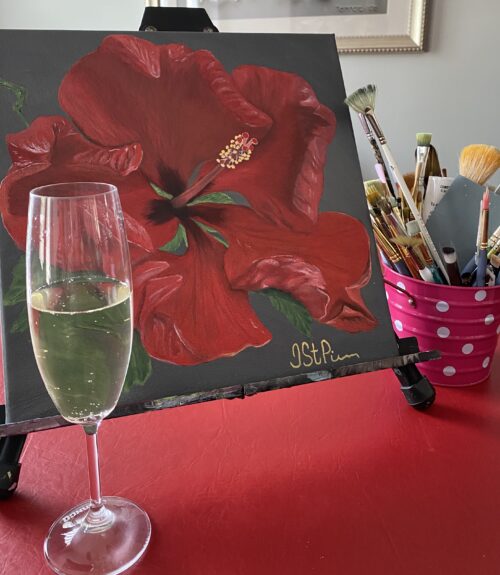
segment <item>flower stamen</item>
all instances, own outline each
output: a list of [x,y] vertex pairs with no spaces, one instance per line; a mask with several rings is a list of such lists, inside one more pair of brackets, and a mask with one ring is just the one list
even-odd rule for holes
[[185,205],[195,197],[199,195],[206,186],[213,181],[215,177],[225,169],[234,169],[241,163],[249,160],[255,147],[258,143],[257,139],[251,136],[246,132],[236,135],[224,149],[220,151],[219,156],[216,160],[217,165],[193,185],[182,193],[171,200],[171,205],[175,208],[179,208]]
[[258,140],[255,138],[251,138],[247,132],[236,135],[224,149],[219,153],[219,157],[216,161],[222,168],[235,169],[238,164],[249,160],[254,149],[254,146],[258,144]]

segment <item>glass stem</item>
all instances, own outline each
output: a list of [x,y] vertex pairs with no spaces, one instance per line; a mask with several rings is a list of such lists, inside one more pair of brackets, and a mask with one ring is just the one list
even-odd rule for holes
[[97,434],[98,426],[97,425],[85,427],[88,465],[89,481],[90,490],[91,510],[98,511],[102,505],[100,483],[99,458],[97,440]]
[[90,494],[90,506],[89,511],[85,519],[85,529],[93,531],[100,531],[105,529],[111,525],[112,521],[112,514],[107,510],[103,504],[101,496],[98,449],[97,440],[97,433],[100,422],[96,424],[84,426],[86,437]]

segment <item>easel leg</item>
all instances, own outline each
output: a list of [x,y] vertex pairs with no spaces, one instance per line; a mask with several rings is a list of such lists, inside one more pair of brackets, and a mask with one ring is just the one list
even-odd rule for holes
[[[14,436],[6,437],[0,439],[0,499],[7,499],[13,494],[18,484],[21,465],[19,461],[27,435]],[[5,406],[0,405],[0,420],[3,424],[5,420]]]
[[[431,406],[435,399],[435,391],[432,385],[426,377],[421,374],[415,364],[411,364],[402,367],[392,368],[400,383],[402,391],[409,405],[416,409],[423,410]],[[418,352],[418,345],[415,338],[398,339],[398,343],[400,354],[404,355]]]

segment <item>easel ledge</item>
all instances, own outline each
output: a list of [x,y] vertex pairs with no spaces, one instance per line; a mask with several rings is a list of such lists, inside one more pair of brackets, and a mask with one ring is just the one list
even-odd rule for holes
[[[113,411],[109,418],[120,417],[222,399],[244,399],[263,392],[289,388],[305,384],[387,369],[393,369],[401,382],[401,390],[410,406],[420,409],[425,409],[433,403],[435,396],[435,391],[426,379],[419,372],[413,364],[440,358],[440,353],[436,351],[419,352],[415,338],[399,339],[400,350],[406,352],[399,356],[386,358],[307,373],[222,388],[182,395],[176,395],[155,399],[147,402],[120,406]],[[0,424],[0,438],[14,436],[71,425],[61,415],[39,418],[18,422]],[[408,377],[408,370],[413,366],[418,377]]]

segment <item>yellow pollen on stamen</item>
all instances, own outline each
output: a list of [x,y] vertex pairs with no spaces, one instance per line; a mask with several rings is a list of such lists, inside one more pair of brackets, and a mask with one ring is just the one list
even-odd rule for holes
[[251,138],[247,132],[245,132],[235,136],[225,148],[219,152],[219,157],[216,161],[221,167],[229,169],[235,169],[238,164],[249,160],[253,152],[254,146],[258,144],[258,140],[255,138]]

